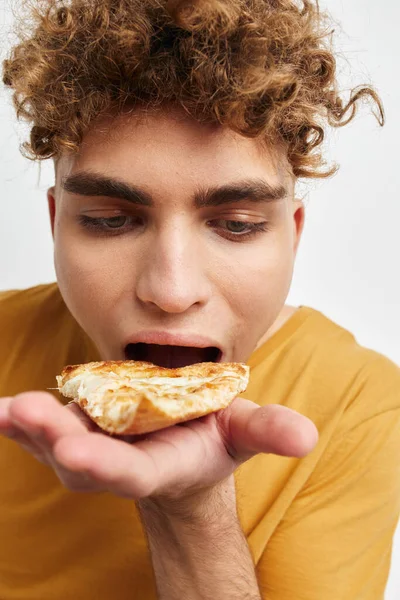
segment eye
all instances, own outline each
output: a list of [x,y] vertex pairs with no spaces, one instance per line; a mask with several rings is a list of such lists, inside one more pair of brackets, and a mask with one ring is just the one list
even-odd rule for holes
[[238,242],[248,240],[261,234],[269,231],[268,222],[254,222],[219,219],[219,220],[208,221],[208,225],[217,230],[218,234],[226,239]]
[[98,234],[99,235],[117,235],[140,228],[143,225],[144,221],[142,217],[136,216],[118,215],[109,217],[90,217],[86,215],[78,215],[78,223],[85,229]]
[[235,233],[241,233],[249,231],[249,225],[252,225],[250,224],[245,222],[239,221],[225,221],[226,225],[226,229],[230,232]]
[[128,217],[124,216],[114,216],[116,217],[104,218],[102,219],[103,223],[108,227],[112,229],[118,229],[122,227],[126,224]]

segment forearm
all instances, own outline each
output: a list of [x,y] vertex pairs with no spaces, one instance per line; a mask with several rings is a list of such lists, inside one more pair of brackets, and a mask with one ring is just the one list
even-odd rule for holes
[[231,600],[261,600],[261,597],[249,548],[238,519],[235,505],[226,505],[225,499],[213,497],[201,503],[201,514],[194,511],[191,519],[188,511],[184,517],[172,516],[151,504],[139,502],[138,507],[147,536],[155,577],[159,600],[212,600],[225,598]]

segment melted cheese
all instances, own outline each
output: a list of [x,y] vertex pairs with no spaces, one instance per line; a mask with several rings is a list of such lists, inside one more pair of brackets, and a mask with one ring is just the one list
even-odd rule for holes
[[[237,370],[227,366],[220,370],[205,369],[204,377],[199,376],[199,369],[194,373],[176,377],[160,376],[147,376],[140,370],[135,378],[135,371],[127,369],[124,373],[109,370],[105,373],[91,371],[93,367],[90,363],[87,369],[80,369],[79,373],[68,380],[62,386],[63,376],[57,377],[60,392],[67,397],[73,398],[91,418],[95,419],[101,427],[113,433],[149,431],[204,414],[226,407],[233,397],[245,389],[248,381],[249,367],[245,366],[239,378]],[[136,431],[134,421],[143,402],[143,409],[139,416]]]
[[[181,388],[184,387],[188,390],[196,389],[216,379],[221,377],[221,375],[201,378],[197,377],[160,377],[134,378],[122,377],[112,372],[106,376],[91,374],[81,374],[73,378],[66,382],[63,388],[63,392],[70,397],[75,396],[88,399],[94,394],[98,396],[110,391],[117,391],[124,386],[131,388],[135,392],[140,392],[145,388],[162,387],[164,392],[172,393],[176,390],[177,395],[181,393]],[[232,376],[236,375],[228,371],[224,373],[223,377]]]

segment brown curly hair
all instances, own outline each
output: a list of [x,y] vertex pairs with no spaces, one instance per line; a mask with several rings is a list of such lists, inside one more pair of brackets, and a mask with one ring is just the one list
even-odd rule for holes
[[14,90],[13,101],[18,116],[32,123],[30,141],[23,144],[21,150],[29,159],[43,159],[77,152],[85,132],[99,114],[112,109],[156,108],[171,103],[178,105],[199,122],[219,123],[247,137],[260,138],[268,143],[284,142],[295,177],[326,177],[335,171],[336,167],[322,171],[324,163],[319,147],[323,140],[326,126],[341,127],[353,119],[359,100],[365,98],[377,104],[379,124],[384,124],[383,108],[377,93],[369,86],[355,88],[345,104],[337,92],[336,61],[329,43],[331,33],[327,27],[327,17],[319,11],[318,3],[311,0],[26,0],[17,31],[19,41],[3,64],[3,82]]

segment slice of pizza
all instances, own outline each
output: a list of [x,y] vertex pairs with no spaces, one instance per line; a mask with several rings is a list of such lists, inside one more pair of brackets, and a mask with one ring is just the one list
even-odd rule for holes
[[93,362],[79,365],[65,367],[57,380],[59,392],[79,405],[84,412],[102,429],[112,434],[125,435],[147,433],[208,414],[227,407],[235,397],[247,388],[250,368],[242,363],[218,363],[206,362],[194,364],[179,368],[165,368],[146,362],[127,360],[119,361]]

